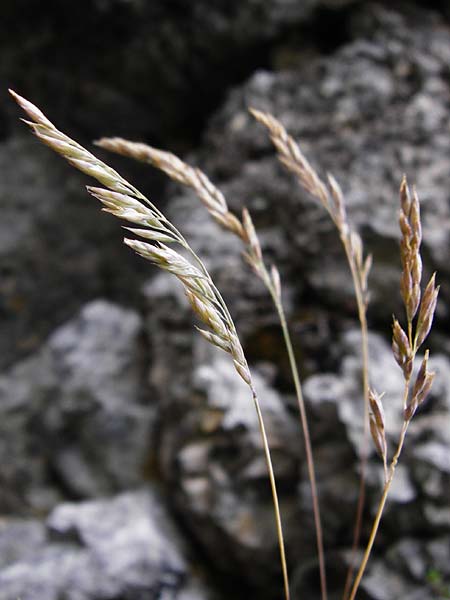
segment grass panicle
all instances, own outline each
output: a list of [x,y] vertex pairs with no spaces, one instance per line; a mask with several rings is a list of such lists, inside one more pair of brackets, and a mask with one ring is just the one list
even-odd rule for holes
[[[39,139],[80,171],[94,178],[108,188],[88,187],[88,192],[103,204],[103,210],[142,227],[130,231],[150,242],[127,238],[123,241],[138,254],[158,267],[171,273],[180,281],[195,315],[208,329],[198,329],[202,336],[210,343],[230,354],[237,372],[250,388],[259,424],[272,493],[286,600],[290,598],[289,584],[279,503],[268,440],[258,398],[247,362],[233,320],[223,299],[204,265],[175,226],[149,200],[111,168],[55,127],[36,106],[14,92],[10,91],[15,100],[32,120],[25,121]],[[217,220],[241,236],[245,235],[242,225],[236,226],[237,220],[227,216],[226,204],[219,194],[214,195],[214,188],[205,177],[193,170],[189,174],[209,193],[204,196],[212,213],[217,216]],[[175,249],[169,247],[167,243],[180,245],[192,260],[188,259]]]
[[323,181],[304,155],[296,141],[288,133],[282,124],[272,114],[254,109],[249,110],[258,122],[265,126],[276,149],[280,162],[295,176],[302,187],[324,207],[337,229],[343,246],[351,273],[357,306],[361,332],[362,370],[364,405],[363,439],[361,449],[359,496],[357,505],[351,557],[342,600],[346,600],[350,586],[360,537],[365,497],[365,482],[368,456],[369,430],[371,426],[369,415],[369,392],[370,388],[367,313],[367,308],[369,300],[368,279],[372,263],[372,255],[364,257],[362,240],[359,234],[351,228],[347,216],[343,193],[336,179],[329,173],[327,177],[327,183]]
[[428,370],[429,353],[427,349],[416,377],[413,374],[417,351],[425,340],[432,326],[439,289],[435,284],[434,273],[421,295],[422,263],[420,252],[421,236],[421,225],[419,201],[416,190],[412,194],[404,176],[400,188],[400,206],[399,223],[401,232],[400,253],[402,268],[400,290],[405,310],[407,327],[405,331],[394,316],[392,347],[394,358],[402,371],[404,382],[403,405],[403,422],[396,450],[387,469],[387,449],[384,413],[380,396],[373,392],[370,396],[371,414],[370,418],[372,437],[376,448],[383,458],[385,474],[385,483],[366,549],[350,593],[349,600],[354,600],[371,553],[381,520],[386,501],[393,481],[397,464],[402,451],[408,427],[418,408],[430,393],[435,373]]

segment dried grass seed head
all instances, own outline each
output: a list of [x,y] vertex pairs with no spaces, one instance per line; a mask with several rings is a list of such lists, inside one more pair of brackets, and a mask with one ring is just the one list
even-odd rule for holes
[[382,395],[379,395],[375,390],[369,389],[369,407],[370,405],[369,422],[371,435],[376,449],[384,462],[386,460],[387,452],[387,446],[385,432],[385,416],[382,401]]
[[[11,90],[12,96],[33,121],[25,121],[33,130],[35,135],[79,170],[96,179],[109,189],[89,187],[88,191],[102,202],[106,210],[120,217],[149,227],[144,236],[154,244],[126,238],[124,242],[140,255],[157,266],[174,274],[183,285],[187,294],[198,299],[196,313],[213,331],[207,336],[203,335],[209,342],[219,346],[231,355],[236,369],[242,378],[251,386],[251,378],[247,363],[234,324],[209,275],[198,259],[201,269],[191,263],[176,251],[164,244],[163,235],[189,249],[183,237],[178,231],[152,203],[115,171],[55,127],[37,107]],[[137,229],[133,231],[142,234],[142,230]]]
[[411,375],[413,366],[413,356],[408,337],[398,321],[394,316],[393,325],[393,331],[392,348],[395,360],[403,370],[405,378],[409,379]]
[[284,127],[279,120],[269,113],[250,108],[249,110],[255,119],[267,128],[272,141],[277,151],[279,160],[290,171],[296,175],[302,185],[310,194],[318,199],[329,212],[335,216],[330,204],[328,189],[304,155],[295,140],[289,135]]
[[120,138],[103,138],[95,143],[103,148],[152,165],[162,171],[173,180],[194,190],[200,200],[216,221],[221,226],[242,238],[244,237],[243,225],[236,216],[230,212],[225,198],[221,191],[214,185],[203,171],[186,163],[172,153],[161,150],[142,143],[131,142]]
[[435,287],[435,274],[433,274],[424,292],[417,321],[415,343],[417,350],[421,346],[427,337],[431,329],[435,313],[440,286]]
[[435,375],[435,373],[428,371],[429,350],[426,350],[425,354],[415,381],[412,392],[406,406],[404,417],[408,421],[413,417],[418,407],[424,402],[431,390]]

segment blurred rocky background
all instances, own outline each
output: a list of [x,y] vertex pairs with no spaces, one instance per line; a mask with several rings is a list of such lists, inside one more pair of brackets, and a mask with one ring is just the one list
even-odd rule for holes
[[[10,86],[39,105],[59,127],[86,145],[102,135],[120,135],[175,151],[204,169],[223,190],[233,210],[250,207],[268,257],[281,268],[287,310],[300,360],[312,433],[325,538],[331,600],[340,598],[351,541],[357,494],[362,409],[358,329],[350,279],[336,233],[322,212],[279,165],[265,133],[248,115],[248,105],[273,112],[301,142],[303,150],[321,172],[332,171],[344,189],[350,217],[374,258],[369,312],[373,384],[385,393],[389,438],[393,444],[399,430],[401,378],[389,347],[391,314],[400,310],[397,215],[399,182],[404,171],[416,182],[423,205],[425,274],[438,270],[442,290],[435,331],[429,341],[437,376],[433,393],[412,425],[372,559],[358,598],[369,600],[434,600],[450,597],[450,336],[448,332],[450,289],[450,9],[447,1],[255,0],[81,0],[72,4],[56,0],[2,0],[0,10],[0,368],[0,600],[166,600],[279,599],[282,594],[270,495],[253,405],[228,360],[193,333],[192,318],[180,288],[165,273],[158,273],[121,244],[121,231],[114,218],[103,214],[82,189],[89,181],[37,143],[19,122],[20,112],[5,92]],[[320,599],[310,497],[293,388],[277,322],[266,293],[243,262],[235,240],[217,229],[196,199],[145,166],[101,154],[173,217],[206,261],[228,301],[249,356],[266,417],[281,497],[294,599]],[[363,535],[366,540],[381,486],[380,460],[371,454]]]

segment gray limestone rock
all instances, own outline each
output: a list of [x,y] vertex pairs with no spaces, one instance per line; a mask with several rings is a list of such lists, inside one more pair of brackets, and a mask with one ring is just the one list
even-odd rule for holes
[[448,597],[450,581],[449,577],[448,558],[450,549],[448,536],[441,536],[430,539],[421,539],[403,538],[388,549],[383,559],[377,557],[369,563],[367,574],[363,579],[361,587],[367,595],[368,600],[391,600],[391,598],[404,598],[408,600],[443,600]]
[[38,350],[52,330],[73,316],[82,304],[93,298],[108,294],[130,302],[137,296],[140,263],[122,247],[120,229],[114,221],[102,215],[83,189],[86,180],[44,148],[39,147],[28,133],[17,135],[0,144],[0,203],[2,207],[2,220],[0,230],[0,367],[10,366],[20,357],[27,356]]
[[[50,514],[44,527],[36,522],[32,527],[39,530],[39,544],[31,542],[27,548],[18,536],[19,531],[16,524],[7,522],[0,531],[0,549],[9,543],[12,560],[0,567],[0,600],[15,600],[20,597],[24,600],[71,600],[118,599],[185,600],[194,592],[198,600],[211,600],[213,596],[200,576],[192,576],[192,554],[163,505],[160,495],[152,489],[141,489],[106,500],[60,505]],[[23,534],[28,533],[22,525]]]
[[145,392],[142,358],[141,321],[138,314],[104,301],[96,301],[85,306],[78,316],[55,331],[38,354],[15,365],[0,380],[0,479],[1,483],[0,506],[2,511],[45,510],[54,505],[59,497],[91,497],[136,485],[143,478],[145,464],[149,460],[153,409]]
[[[322,211],[279,166],[265,132],[246,113],[249,105],[272,111],[287,126],[322,173],[333,171],[345,191],[350,216],[375,259],[370,310],[373,385],[385,396],[388,439],[391,451],[401,424],[401,378],[387,342],[391,312],[398,309],[397,189],[403,170],[416,179],[423,203],[425,272],[438,268],[443,283],[439,317],[447,317],[449,212],[448,70],[450,34],[442,19],[428,11],[411,8],[398,10],[370,2],[353,6],[347,23],[350,42],[330,55],[299,62],[298,68],[279,72],[259,71],[231,94],[211,122],[201,147],[193,158],[222,187],[233,209],[250,206],[268,259],[278,263],[285,286],[286,307],[303,366],[327,548],[333,558],[350,545],[357,493],[362,414],[359,338],[354,329],[355,303],[338,236]],[[217,571],[251,585],[264,597],[278,597],[280,581],[270,494],[256,419],[249,392],[236,376],[231,363],[192,332],[193,319],[180,287],[165,274],[158,274],[145,287],[150,394],[159,400],[157,438],[152,438],[153,411],[145,399],[139,316],[106,303],[89,304],[76,319],[55,332],[40,351],[8,369],[0,381],[0,509],[48,509],[62,498],[99,496],[140,484],[153,439],[159,471],[178,517]],[[186,580],[190,568],[176,544],[160,543],[159,519],[148,521],[154,503],[142,492],[111,501],[58,507],[47,522],[48,546],[40,525],[14,523],[14,530],[0,539],[0,600],[23,598],[87,600],[98,598],[202,599],[202,582]],[[268,295],[242,262],[237,240],[220,232],[192,195],[171,188],[169,213],[206,261],[228,302],[254,369],[269,433],[279,485],[289,555],[298,566],[298,585],[313,600],[316,565],[310,496],[290,377],[276,320]],[[91,262],[98,251],[98,226],[87,211],[82,218],[90,244],[78,247],[71,234],[54,229],[62,218],[55,190],[65,184],[70,192],[75,181],[56,171],[46,178],[48,159],[31,160],[15,173],[11,148],[27,154],[27,143],[12,138],[1,147],[0,157],[13,191],[18,180],[24,187],[24,217],[15,199],[6,206],[7,233],[0,240],[2,256],[18,262],[1,282],[6,312],[19,316],[5,326],[4,347],[23,344],[28,351],[42,342],[21,338],[37,314],[52,325],[78,306],[71,292],[84,284],[83,298],[105,288],[101,273],[115,270],[119,261],[104,252],[98,264]],[[435,568],[445,582],[449,560],[449,367],[448,356],[434,352],[437,385],[411,426],[378,540],[377,550],[362,591],[372,600],[428,600],[438,594],[426,577]],[[131,136],[143,124],[139,135],[159,138],[179,127],[166,96],[200,95],[194,82],[206,79],[198,57],[207,55],[208,68],[229,62],[244,48],[281,34],[287,25],[308,18],[322,4],[276,1],[219,5],[191,3],[181,19],[190,35],[199,29],[210,31],[204,48],[192,49],[192,40],[175,35],[180,22],[154,3],[131,2],[125,7],[143,21],[153,10],[164,20],[160,38],[132,36],[130,58],[121,76],[133,79],[132,107],[142,106],[147,82],[152,85],[151,116],[144,120],[138,107],[123,133]],[[381,461],[370,452],[364,536],[381,490]],[[122,106],[122,100],[91,79],[78,95],[95,99],[96,108]],[[44,267],[55,249],[78,259],[64,268],[74,275],[70,284],[62,284],[64,274]],[[26,296],[35,270],[48,289],[48,297]],[[11,543],[19,527],[31,540],[29,548]],[[108,15],[119,3],[97,2],[94,9]],[[40,238],[41,224],[57,237],[55,246]],[[72,118],[77,128],[92,128],[76,110]],[[434,344],[448,353],[445,328]],[[344,568],[342,558],[331,563],[340,582]],[[217,59],[216,54],[231,39],[236,43]],[[135,283],[134,275],[117,283],[126,288]],[[190,114],[189,97],[179,119]],[[155,94],[164,76],[166,93]],[[14,276],[26,268],[28,282]],[[109,247],[110,231],[105,224],[105,247]],[[132,62],[136,52],[144,62]]]

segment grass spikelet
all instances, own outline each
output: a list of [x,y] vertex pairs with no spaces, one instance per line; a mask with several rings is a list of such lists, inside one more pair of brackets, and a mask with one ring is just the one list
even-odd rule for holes
[[382,401],[381,402],[382,396],[378,395],[372,388],[369,393],[369,400],[371,412],[370,415],[370,429],[373,441],[378,452],[384,463],[385,477],[387,476],[387,446],[385,432],[385,416]]

